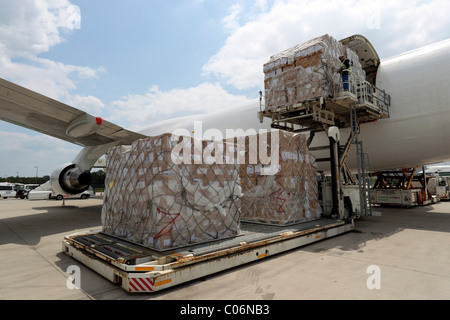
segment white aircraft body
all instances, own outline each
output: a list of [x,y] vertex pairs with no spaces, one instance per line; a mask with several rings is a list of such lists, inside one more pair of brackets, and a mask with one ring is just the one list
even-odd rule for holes
[[[450,39],[384,60],[379,64],[376,76],[376,85],[391,95],[390,118],[362,124],[359,137],[363,142],[364,151],[369,157],[369,170],[376,171],[414,167],[448,161],[450,157],[450,79]],[[121,144],[128,144],[138,139],[172,132],[181,128],[203,137],[209,128],[219,129],[225,138],[227,129],[257,130],[262,129],[270,129],[270,120],[266,118],[261,124],[256,114],[260,109],[260,102],[256,100],[251,104],[208,114],[174,119],[156,123],[136,133],[125,129],[49,98],[4,80],[0,78],[0,119],[38,131],[85,147],[71,163],[63,165],[55,170],[51,178],[51,185],[55,192],[69,194],[80,193],[89,187],[89,172],[95,162],[113,146]],[[316,134],[311,147],[328,145],[329,141],[326,132]],[[351,170],[356,168],[356,155],[350,153],[346,161]],[[346,140],[350,133],[348,129],[341,129],[341,137]],[[326,170],[325,164],[319,164],[319,170]],[[320,151],[316,156],[321,157]]]

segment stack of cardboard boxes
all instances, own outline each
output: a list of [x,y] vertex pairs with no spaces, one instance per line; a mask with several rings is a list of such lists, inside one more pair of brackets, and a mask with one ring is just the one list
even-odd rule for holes
[[303,222],[320,218],[321,210],[318,200],[315,159],[308,151],[304,135],[275,130],[270,133],[246,137],[244,163],[237,163],[238,150],[242,150],[236,143],[197,141],[193,138],[175,136],[168,134],[136,141],[130,146],[113,147],[108,154],[102,220],[103,232],[132,241],[157,250],[171,249],[239,235],[241,221],[281,225]]
[[[246,154],[251,154],[257,152],[262,152],[271,157],[271,162],[263,164],[260,160],[255,164],[251,164],[248,160],[240,169],[240,174],[243,195],[241,199],[241,221],[281,225],[286,225],[319,219],[322,211],[318,202],[317,173],[314,156],[308,151],[305,135],[275,130],[277,142],[273,144],[274,135],[270,134],[265,137],[261,134],[257,136],[258,144],[252,143],[252,137],[247,138],[246,147]],[[260,144],[262,138],[264,139],[264,143]]]
[[207,164],[200,161],[204,150],[212,150],[209,154],[215,158],[215,153],[233,147],[226,143],[197,141],[192,138],[180,137],[167,134],[137,141],[128,147],[121,146],[110,149],[107,160],[107,174],[105,183],[104,204],[102,211],[102,226],[105,233],[124,238],[157,250],[163,250],[239,235],[241,187],[238,182],[238,168],[236,164],[219,163]]
[[340,78],[336,71],[342,66],[338,56],[343,55],[350,59],[352,63],[352,71],[358,81],[365,81],[365,73],[356,54],[351,50],[343,46],[339,41],[328,35],[324,35],[284,51],[271,57],[269,61],[264,65],[265,83],[265,100],[266,110],[271,110],[279,107],[295,105],[295,104],[321,97],[335,96],[336,85],[339,84]]

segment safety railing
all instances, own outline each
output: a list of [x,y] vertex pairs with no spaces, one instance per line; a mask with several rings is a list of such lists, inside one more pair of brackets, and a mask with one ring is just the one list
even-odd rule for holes
[[[381,89],[366,81],[360,81],[355,74],[348,70],[343,70],[348,72],[348,79],[344,82],[341,73],[335,73],[330,80],[331,88],[330,96],[335,98],[344,97],[350,97],[355,100],[355,104],[369,107],[380,114],[387,114],[389,117],[389,108],[391,105],[391,96]],[[299,101],[302,99],[297,94],[297,90],[284,88],[276,93],[271,93],[279,97],[284,101],[279,106],[287,106],[296,104],[291,101]],[[262,91],[260,91],[260,113],[267,109],[265,105],[266,101]]]
[[390,95],[386,93],[386,91],[379,88],[366,81],[360,82],[357,78],[352,72],[347,70],[349,72],[348,81],[344,82],[342,76],[339,74],[335,74],[334,79],[334,91],[335,97],[338,97],[344,93],[350,93],[356,96],[359,105],[363,105],[372,107],[372,109],[377,110],[381,113],[389,115],[389,108],[391,105],[391,99]]
[[389,108],[391,104],[391,98],[389,94],[387,94],[385,90],[380,89],[366,81],[364,81],[359,87],[357,97],[358,95],[358,100],[361,105],[370,105],[376,109],[381,113],[389,115]]
[[348,72],[348,77],[345,82],[342,75],[338,73],[335,73],[334,76],[333,80],[334,86],[334,93],[335,97],[342,93],[352,93],[353,95],[357,95],[360,84],[356,77],[352,72],[348,70],[344,70],[343,72]]

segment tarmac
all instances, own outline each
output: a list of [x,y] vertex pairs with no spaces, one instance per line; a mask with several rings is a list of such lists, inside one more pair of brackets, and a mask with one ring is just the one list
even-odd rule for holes
[[[95,197],[86,200],[70,199],[65,201],[43,200],[0,199],[0,300],[217,300],[446,300],[450,298],[450,202],[440,202],[429,206],[408,208],[375,208],[382,215],[361,218],[355,221],[354,231],[299,248],[255,262],[195,280],[160,292],[147,294],[130,294],[62,252],[62,241],[64,236],[81,231],[88,231],[101,228],[102,197]],[[81,277],[80,288],[74,288],[67,284],[74,266],[79,268]]]

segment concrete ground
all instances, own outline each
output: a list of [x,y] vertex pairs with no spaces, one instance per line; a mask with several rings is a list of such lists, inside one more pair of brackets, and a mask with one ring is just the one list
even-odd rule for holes
[[[442,202],[429,206],[406,209],[400,208],[376,208],[383,215],[358,219],[355,231],[300,248],[250,264],[199,279],[158,293],[139,295],[126,292],[62,252],[62,239],[66,235],[81,231],[99,228],[102,203],[102,198],[76,199],[66,200],[63,207],[62,201],[48,200],[33,201],[16,199],[0,199],[0,300],[25,299],[73,300],[86,299],[108,300],[113,299],[184,300],[264,300],[341,299],[348,300],[409,299],[450,299],[450,203]],[[72,265],[79,266],[81,273],[81,289],[69,289],[67,285],[68,269]]]

